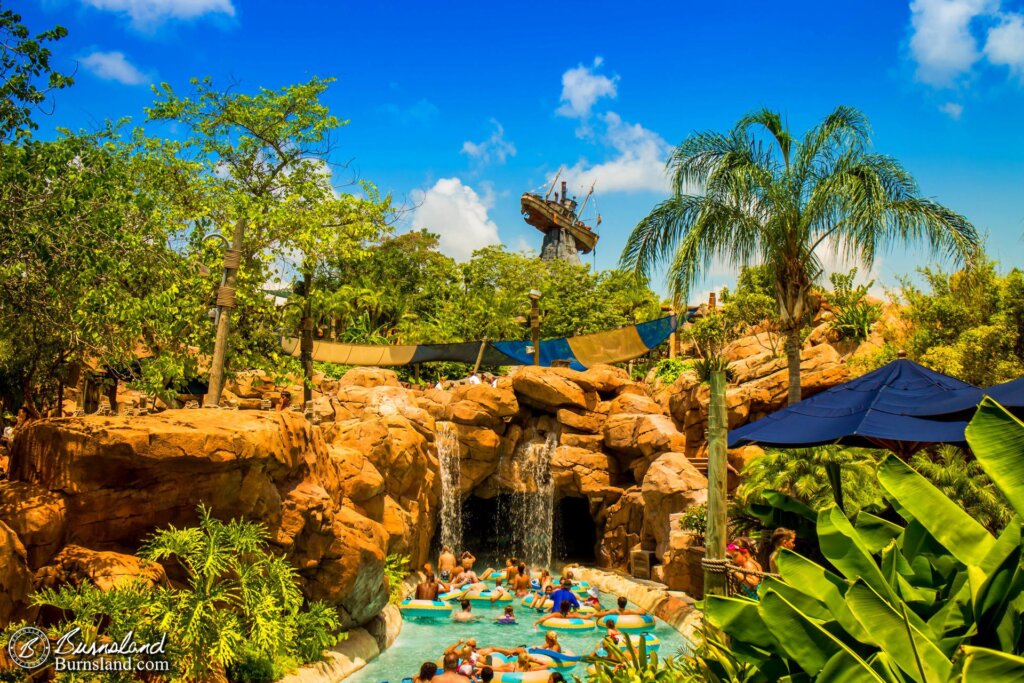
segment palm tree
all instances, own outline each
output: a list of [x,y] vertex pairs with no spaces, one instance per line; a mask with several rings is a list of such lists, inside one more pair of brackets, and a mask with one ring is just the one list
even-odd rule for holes
[[775,293],[784,333],[789,375],[789,404],[800,400],[800,334],[809,312],[808,295],[823,272],[820,252],[829,249],[870,269],[878,251],[901,242],[920,241],[958,261],[974,262],[979,240],[975,228],[964,217],[919,194],[915,179],[894,158],[868,152],[870,127],[863,113],[841,105],[798,141],[778,113],[763,109],[741,119],[730,133],[696,132],[675,148],[666,166],[674,184],[672,196],[655,207],[632,231],[621,257],[622,266],[648,276],[666,263],[670,290],[677,301],[685,301],[689,289],[716,258],[733,266],[765,264],[774,272]]

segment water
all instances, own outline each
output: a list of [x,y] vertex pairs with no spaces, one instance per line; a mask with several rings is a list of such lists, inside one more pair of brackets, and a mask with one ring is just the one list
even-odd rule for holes
[[454,552],[459,552],[462,547],[462,532],[461,465],[461,454],[457,431],[451,422],[436,422],[435,439],[439,461],[441,481],[441,508],[440,515],[442,547],[448,547]]
[[513,463],[514,471],[518,471],[518,478],[523,484],[523,490],[512,494],[509,518],[513,524],[514,543],[518,556],[530,567],[546,567],[551,566],[553,526],[553,484],[551,476],[550,465],[553,452],[558,443],[557,433],[549,432],[543,442],[530,438],[517,449]]
[[[406,619],[396,642],[378,658],[345,680],[355,683],[379,683],[386,681],[397,683],[403,678],[415,675],[424,661],[438,661],[446,648],[460,639],[475,637],[480,647],[495,646],[513,648],[521,645],[542,647],[544,640],[543,630],[534,627],[533,622],[541,615],[525,607],[516,599],[513,603],[518,623],[514,625],[497,625],[492,621],[503,613],[503,606],[474,603],[472,612],[479,612],[485,619],[472,624],[452,622],[446,619],[427,620]],[[603,631],[594,630],[586,632],[559,633],[558,637],[564,650],[580,655],[590,654],[601,641]],[[653,632],[662,641],[657,655],[662,659],[686,649],[687,642],[682,636],[663,621],[658,619]],[[570,673],[585,678],[586,666],[581,663]],[[614,605],[614,596],[603,594],[602,603],[609,606]],[[566,680],[572,681],[572,675],[566,675]]]

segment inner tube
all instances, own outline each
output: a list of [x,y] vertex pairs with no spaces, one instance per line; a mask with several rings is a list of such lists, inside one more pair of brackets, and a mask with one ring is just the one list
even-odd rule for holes
[[461,589],[451,590],[444,593],[440,593],[438,596],[438,600],[444,601],[451,600],[461,599],[466,592],[466,588],[459,588]]
[[404,616],[413,617],[421,617],[434,618],[449,617],[452,611],[452,606],[439,600],[425,600],[409,598],[402,601],[399,605],[400,610]]
[[[641,644],[641,639],[643,639],[648,654],[659,651],[660,645],[660,639],[655,635],[648,633],[642,634],[629,634],[628,636],[635,650],[639,651]],[[624,640],[627,636],[624,634],[618,641],[620,646],[624,651],[628,649]],[[602,647],[597,650],[597,656],[607,656],[607,651]]]
[[[485,602],[490,603],[496,591],[488,589],[473,589],[465,594],[464,599],[474,602]],[[496,603],[504,603],[513,601],[513,597],[508,591],[503,591],[493,602]]]
[[572,617],[568,618],[556,617],[544,621],[540,626],[544,630],[550,630],[564,632],[569,632],[593,630],[596,626],[594,620]]
[[595,607],[588,605],[582,605],[574,611],[581,614],[588,615],[594,614],[598,611]]
[[[549,609],[552,605],[551,599],[546,597],[540,598],[535,594],[530,594],[521,599],[521,604],[526,607],[538,609]],[[537,605],[533,604],[537,601]]]
[[627,614],[623,615],[615,614],[610,614],[600,619],[603,625],[608,618],[614,620],[616,628],[623,633],[642,633],[650,631],[655,627],[655,620],[653,616],[647,614],[639,615]]
[[[494,671],[494,676],[493,681],[500,683],[546,683],[550,676],[552,671],[555,670],[553,666],[540,668],[525,672]],[[494,653],[490,655],[492,663],[506,663],[517,660],[514,656],[506,657],[498,653]],[[538,659],[547,659],[552,665],[556,662],[548,656],[538,655]]]
[[537,656],[550,658],[552,662],[549,669],[565,674],[571,672],[582,658],[568,651],[561,652],[557,652],[540,647],[531,647],[527,649],[529,653]]

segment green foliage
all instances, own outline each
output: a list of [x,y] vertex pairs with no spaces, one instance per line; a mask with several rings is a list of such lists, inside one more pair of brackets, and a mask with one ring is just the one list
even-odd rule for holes
[[946,496],[957,503],[973,518],[993,533],[1001,531],[1011,519],[1012,512],[977,461],[961,448],[951,445],[943,445],[920,451],[912,456],[910,464]]
[[741,505],[764,502],[764,492],[778,490],[818,512],[835,502],[827,471],[829,465],[840,466],[846,509],[851,513],[861,509],[878,510],[883,506],[882,493],[876,477],[876,470],[880,457],[879,452],[866,449],[845,448],[834,446],[820,446],[804,449],[772,449],[748,463],[742,473],[743,479],[733,498]]
[[843,339],[864,340],[869,336],[871,327],[881,316],[881,304],[871,303],[865,300],[874,281],[855,286],[857,267],[846,273],[832,273],[830,278],[833,288],[830,292],[826,291],[824,295],[833,313],[831,324]]
[[998,275],[994,262],[986,261],[974,269],[948,273],[928,268],[920,269],[919,273],[927,284],[927,289],[920,288],[907,278],[901,281],[900,297],[906,305],[903,316],[910,323],[910,331],[906,338],[894,340],[904,344],[910,357],[929,367],[980,386],[988,386],[1024,375],[1024,274],[1015,268],[1005,275]]
[[816,532],[828,568],[786,549],[777,557],[781,579],[766,578],[759,588],[759,602],[743,597],[709,597],[704,601],[705,621],[728,635],[733,658],[757,671],[751,681],[796,680],[931,681],[976,680],[1013,680],[1020,675],[1024,645],[1024,576],[1021,572],[1022,546],[1020,516],[1024,509],[1024,483],[1018,463],[1024,448],[1024,424],[987,398],[968,427],[967,438],[980,466],[1017,515],[998,538],[914,470],[890,454],[878,467],[878,478],[886,498],[904,520],[900,525],[862,510],[849,518],[834,506],[819,511]]
[[402,584],[406,577],[410,574],[409,563],[410,558],[406,555],[390,554],[385,559],[385,564],[384,573],[386,582],[389,588],[389,598],[391,603],[396,603],[401,600]]
[[694,368],[694,363],[692,360],[676,358],[665,358],[658,361],[654,368],[654,377],[667,384],[672,384],[680,375]]
[[25,137],[38,126],[32,119],[32,111],[43,107],[50,92],[70,86],[74,82],[71,77],[52,70],[50,66],[51,50],[46,46],[67,36],[67,30],[60,25],[31,37],[29,29],[21,23],[21,16],[10,10],[1,10],[0,15],[0,144],[10,136]]
[[139,638],[158,640],[166,632],[167,655],[177,679],[202,680],[225,666],[230,680],[247,681],[274,680],[298,664],[319,659],[339,638],[339,619],[334,609],[316,601],[305,605],[299,589],[297,572],[285,559],[268,553],[266,530],[256,524],[235,520],[226,523],[214,518],[208,508],[199,507],[199,526],[179,529],[172,527],[156,532],[140,549],[140,556],[154,561],[173,562],[185,572],[185,586],[180,588],[152,587],[136,582],[103,592],[88,584],[38,591],[33,597],[33,603],[62,609],[66,618],[51,628],[54,636],[76,625],[90,638],[98,635],[119,639],[132,630]]
[[692,506],[686,510],[680,518],[679,523],[681,529],[693,532],[699,543],[703,543],[704,538],[707,530],[707,503],[700,503],[702,504]]
[[641,641],[639,647],[633,645],[632,640],[627,640],[625,647],[606,641],[602,644],[607,654],[588,657],[586,661],[592,666],[588,667],[587,683],[695,683],[696,679],[684,671],[682,663],[676,658],[671,657],[661,660],[656,652],[648,652],[645,642]]

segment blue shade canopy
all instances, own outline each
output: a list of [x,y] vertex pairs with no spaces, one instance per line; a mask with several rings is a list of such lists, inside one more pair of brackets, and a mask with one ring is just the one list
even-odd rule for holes
[[967,390],[978,391],[972,385],[923,367],[909,360],[898,359],[875,371],[825,391],[730,432],[729,447],[753,444],[781,447],[806,447],[837,443],[851,446],[882,447],[907,455],[928,443],[963,443],[967,421],[942,421],[910,416],[911,411],[964,395]]
[[925,416],[936,416],[953,415],[964,412],[971,414],[980,403],[984,396],[989,396],[1006,408],[1013,409],[1024,409],[1024,376],[1015,380],[981,389],[972,387],[968,390],[959,392],[942,401],[932,404],[925,404],[908,411],[908,415]]

